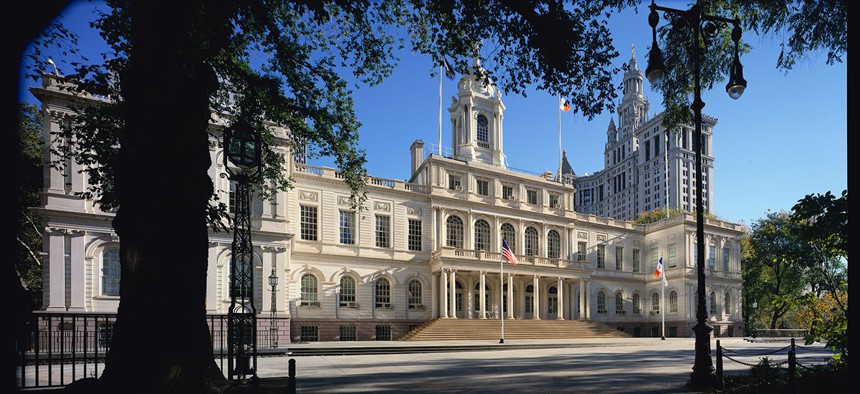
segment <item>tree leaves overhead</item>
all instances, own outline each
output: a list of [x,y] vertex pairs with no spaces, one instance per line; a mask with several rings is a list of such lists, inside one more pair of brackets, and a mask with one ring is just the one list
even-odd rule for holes
[[473,58],[479,58],[486,68],[485,83],[492,81],[504,91],[525,96],[527,89],[535,88],[568,98],[576,111],[591,119],[605,110],[613,108],[616,91],[610,80],[619,70],[610,64],[618,54],[613,45],[608,27],[608,19],[612,12],[639,3],[635,1],[608,0],[604,1],[544,1],[528,2],[500,0],[496,1],[466,1],[410,2],[416,11],[410,14],[409,32],[413,38],[414,51],[431,54],[440,62],[439,56],[450,56],[454,69],[464,74],[471,72],[470,66]]
[[[826,64],[840,63],[847,52],[847,2],[842,0],[808,1],[802,0],[780,1],[716,0],[698,3],[706,15],[740,20],[742,33],[738,48],[741,64],[745,63],[743,54],[756,50],[743,39],[754,33],[768,35],[780,41],[781,51],[775,62],[775,67],[787,72],[801,59],[812,57],[819,51],[826,51]],[[694,86],[694,72],[691,54],[693,37],[691,28],[677,14],[660,12],[660,22],[658,26],[658,45],[661,50],[667,70],[665,81],[654,89],[662,93],[665,112],[664,126],[671,129],[692,121],[690,108]],[[717,34],[711,38],[703,34],[700,40],[701,87],[706,90],[727,82],[735,48],[731,38],[732,25],[718,25]],[[673,8],[686,10],[691,4],[686,7],[669,4]],[[754,88],[756,81],[749,81],[750,88]]]
[[[500,89],[523,95],[531,86],[568,97],[575,109],[590,118],[611,107],[617,93],[610,80],[617,71],[609,63],[617,56],[606,23],[612,11],[636,4],[633,0],[520,2],[514,1],[317,1],[282,2],[238,1],[201,4],[186,30],[184,43],[176,43],[190,58],[204,59],[219,77],[218,90],[211,97],[211,108],[229,123],[241,117],[255,125],[267,146],[264,153],[264,179],[257,189],[265,198],[292,185],[283,170],[284,152],[275,146],[285,145],[304,150],[310,157],[331,156],[360,203],[363,199],[365,153],[358,145],[358,130],[361,125],[355,114],[352,92],[344,73],[351,73],[359,83],[374,85],[391,75],[399,60],[395,54],[409,41],[413,50],[438,60],[443,55],[450,57],[455,68],[462,73],[472,72],[470,65],[474,57],[486,56],[485,82],[492,80]],[[100,95],[112,102],[80,110],[79,119],[61,137],[73,142],[62,153],[83,163],[94,185],[84,195],[109,209],[119,205],[112,190],[113,161],[124,128],[122,95],[117,80],[127,66],[133,43],[151,39],[132,28],[134,7],[124,0],[109,0],[111,11],[99,15],[93,24],[111,47],[101,63],[79,64],[68,80],[78,82],[77,93]],[[224,214],[216,189],[209,212],[210,221]],[[277,134],[272,125],[290,130],[286,137]],[[99,128],[98,134],[84,135],[92,128]],[[481,51],[478,42],[493,51]]]

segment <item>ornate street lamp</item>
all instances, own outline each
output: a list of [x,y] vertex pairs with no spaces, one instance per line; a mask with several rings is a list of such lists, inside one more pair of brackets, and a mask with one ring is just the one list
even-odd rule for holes
[[691,108],[694,112],[695,131],[697,238],[697,323],[693,328],[695,335],[695,360],[689,384],[695,388],[715,388],[718,383],[710,353],[710,333],[713,329],[707,322],[704,261],[705,252],[704,241],[704,212],[702,194],[702,109],[705,105],[701,98],[700,34],[704,33],[709,36],[716,34],[717,29],[728,24],[733,24],[732,37],[734,44],[734,59],[730,72],[730,78],[726,91],[732,99],[738,99],[743,93],[746,87],[738,54],[738,43],[741,37],[740,20],[731,19],[705,14],[697,3],[688,10],[680,10],[657,6],[652,0],[649,17],[649,24],[652,28],[652,45],[649,55],[649,64],[646,70],[646,77],[652,85],[659,85],[667,74],[656,39],[656,27],[659,21],[658,11],[679,15],[682,22],[693,31],[691,52],[695,80],[694,91],[694,99]]
[[276,319],[276,289],[278,281],[278,277],[276,273],[276,269],[273,265],[271,273],[268,278],[269,284],[271,287],[272,296],[271,297],[271,313],[270,324],[269,328],[271,337],[271,348],[278,348],[278,329]]
[[228,179],[237,183],[237,193],[235,201],[234,236],[231,250],[232,254],[230,264],[230,307],[228,311],[228,379],[245,380],[249,375],[256,376],[257,360],[256,307],[254,303],[253,278],[253,247],[251,239],[250,214],[251,199],[248,185],[254,181],[261,172],[261,137],[245,119],[240,119],[224,131],[223,138],[224,153],[230,165],[225,166]]

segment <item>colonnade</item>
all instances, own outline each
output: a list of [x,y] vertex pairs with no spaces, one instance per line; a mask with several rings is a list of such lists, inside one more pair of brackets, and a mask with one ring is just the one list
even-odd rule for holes
[[504,312],[504,319],[526,319],[539,320],[543,318],[562,320],[590,320],[590,299],[588,288],[591,281],[587,278],[569,277],[505,272],[501,281],[500,272],[463,270],[454,268],[442,268],[438,273],[438,299],[434,300],[435,315],[443,319],[477,319],[500,318],[500,312]]

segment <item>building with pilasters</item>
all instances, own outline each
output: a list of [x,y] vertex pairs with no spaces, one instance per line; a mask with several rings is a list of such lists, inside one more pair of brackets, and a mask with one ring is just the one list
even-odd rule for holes
[[[274,201],[255,201],[251,205],[255,263],[254,299],[260,316],[276,315],[285,323],[279,325],[281,344],[302,341],[394,340],[427,321],[446,319],[595,320],[635,336],[660,336],[664,320],[667,336],[692,336],[696,304],[695,215],[684,214],[646,225],[575,209],[587,184],[603,174],[560,183],[566,177],[527,174],[506,168],[503,137],[504,105],[499,91],[465,75],[449,105],[451,147],[427,149],[419,139],[411,145],[411,170],[407,181],[368,177],[366,203],[357,210],[350,205],[350,191],[335,169],[311,165],[284,145],[284,170],[294,179],[294,188],[274,196]],[[119,242],[111,227],[112,214],[75,195],[85,189],[87,180],[76,162],[62,170],[46,165],[43,206],[37,207],[45,219],[44,311],[86,314],[115,313],[119,300]],[[735,335],[744,331],[741,314],[740,225],[717,220],[705,221],[708,317],[717,335]],[[230,234],[211,232],[206,307],[211,315],[226,314],[229,303]],[[57,142],[50,132],[60,130],[62,113],[71,113],[71,104],[80,100],[59,89],[59,79],[48,75],[33,93],[42,101],[46,147]],[[631,151],[619,155],[626,174],[619,183],[630,182],[654,165],[653,158],[629,160],[637,142],[648,136],[657,119],[639,124],[624,117],[617,144]],[[223,176],[225,159],[216,141],[224,124],[212,123],[210,177],[228,202],[231,185]],[[515,266],[501,259],[501,241],[505,238],[519,261]],[[641,120],[647,115],[647,108],[625,105],[621,111]],[[654,275],[658,259],[663,258],[668,285],[664,287]],[[621,190],[619,199],[642,199],[645,193]],[[625,89],[641,92],[641,76],[630,80]],[[266,278],[271,273],[280,279],[274,293]],[[52,161],[52,150],[45,149],[46,162]]]

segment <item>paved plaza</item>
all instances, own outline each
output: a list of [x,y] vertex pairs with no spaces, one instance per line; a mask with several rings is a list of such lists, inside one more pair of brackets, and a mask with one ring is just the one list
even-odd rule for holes
[[[666,393],[691,392],[685,387],[694,361],[694,338],[622,338],[618,339],[588,339],[557,342],[554,348],[495,350],[386,354],[296,356],[296,392],[303,393],[525,393],[533,392],[556,393],[564,392],[587,393]],[[766,354],[774,362],[786,361],[788,349],[778,352],[791,344],[787,341],[750,342],[741,338],[722,338],[720,343],[723,348],[751,356],[731,355],[737,361],[723,360],[726,373],[741,373],[749,370],[749,366],[759,361],[759,355]],[[269,385],[288,375],[288,357],[261,357],[258,362],[260,378]],[[489,342],[468,344],[500,349],[531,344],[546,346],[546,341],[508,341],[504,344]],[[294,344],[296,350],[305,347],[381,346],[380,342]],[[829,357],[829,353],[805,352],[799,349],[798,362],[805,364],[822,363]],[[386,342],[390,346],[415,346],[415,342]],[[712,352],[716,353],[716,340],[712,338]]]

